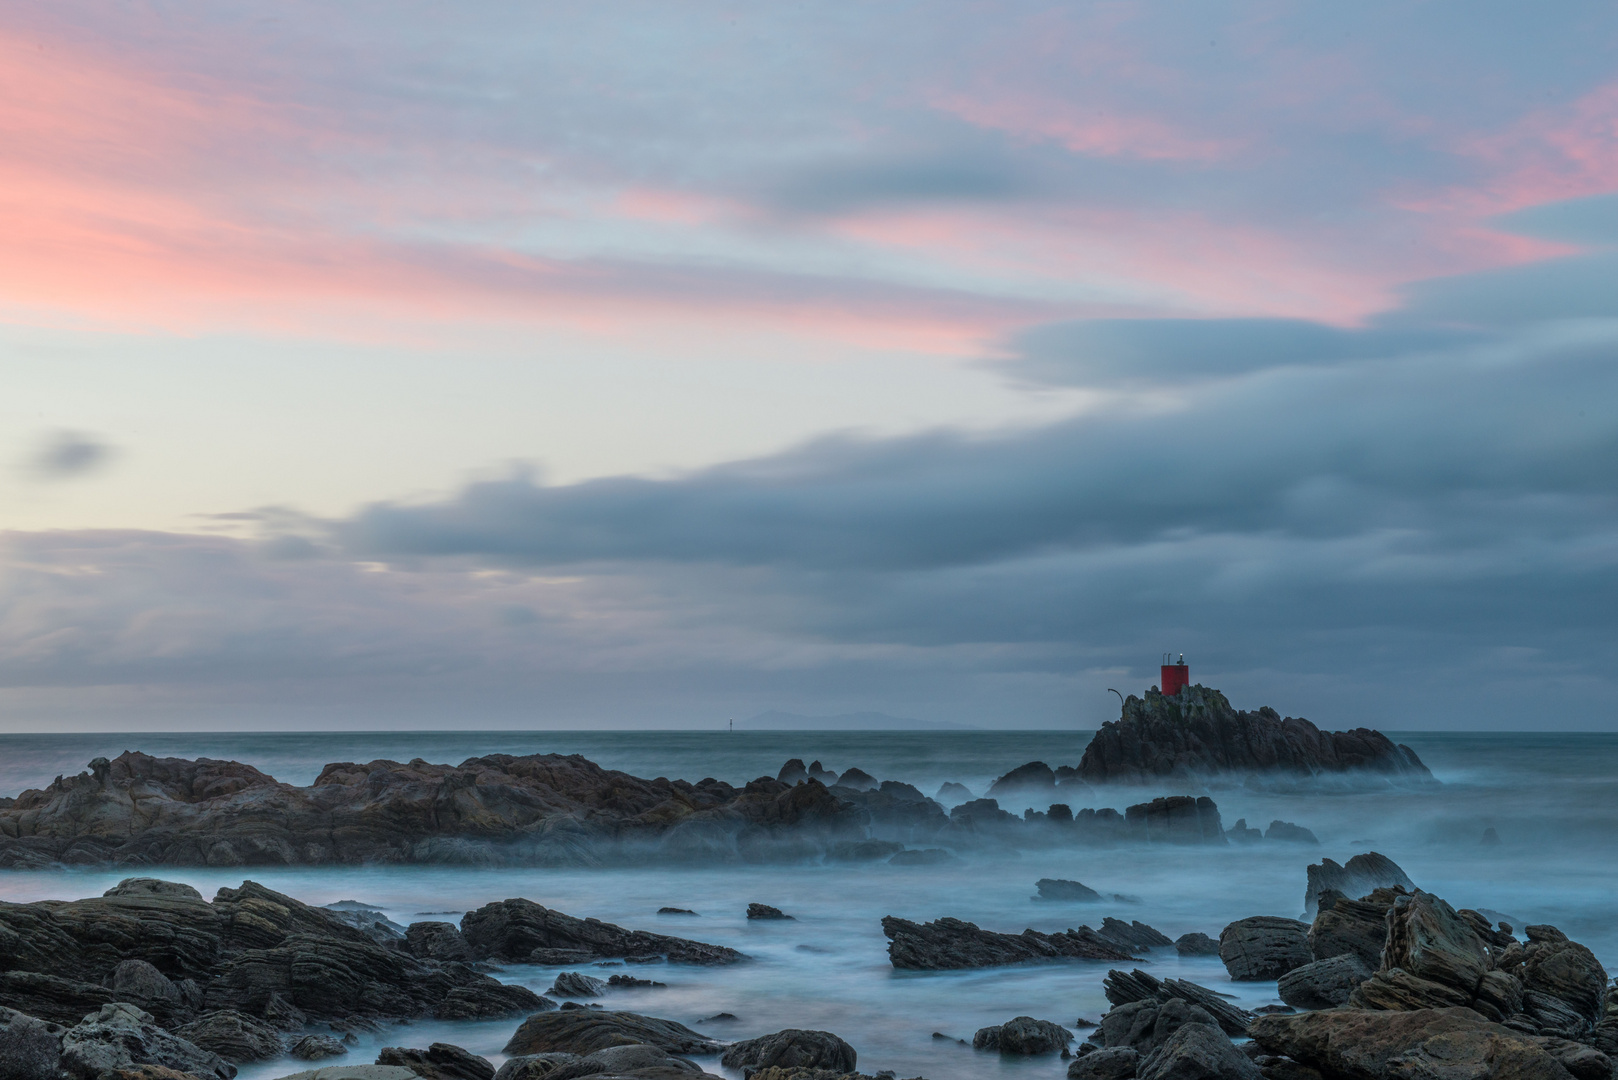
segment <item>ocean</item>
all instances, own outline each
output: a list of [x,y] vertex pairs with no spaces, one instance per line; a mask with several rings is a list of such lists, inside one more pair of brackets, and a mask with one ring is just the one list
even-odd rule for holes
[[[1528,922],[1550,922],[1593,949],[1609,971],[1618,970],[1618,734],[1389,733],[1415,749],[1443,785],[1423,790],[1270,791],[1175,784],[1101,791],[1094,803],[1118,808],[1160,794],[1209,794],[1229,827],[1238,817],[1259,828],[1281,819],[1313,830],[1319,845],[1270,842],[1249,846],[1083,848],[979,854],[945,867],[651,865],[594,870],[403,867],[161,871],[210,895],[247,877],[310,903],[356,900],[375,905],[400,924],[427,918],[450,921],[483,903],[520,895],[571,914],[733,946],[754,961],[718,970],[675,966],[638,970],[668,987],[612,992],[603,1004],[681,1021],[719,1039],[741,1039],[791,1026],[835,1031],[855,1046],[861,1071],[955,1080],[987,1076],[1060,1077],[1063,1066],[1049,1058],[1005,1059],[958,1044],[980,1027],[1024,1014],[1065,1023],[1096,1019],[1108,1008],[1100,986],[1109,964],[1080,962],[949,973],[898,973],[887,960],[879,919],[890,914],[923,921],[952,915],[1001,932],[1098,924],[1105,915],[1146,922],[1172,937],[1194,930],[1214,936],[1231,920],[1250,915],[1301,916],[1307,864],[1375,849],[1397,861],[1418,884],[1460,906],[1500,911],[1519,929]],[[0,794],[13,794],[129,748],[166,756],[235,758],[289,782],[308,784],[328,762],[420,758],[452,763],[486,753],[575,753],[636,775],[740,782],[775,773],[790,756],[914,784],[929,794],[953,780],[981,795],[994,777],[1031,760],[1076,765],[1088,732],[614,732],[507,732],[75,734],[0,735]],[[379,1046],[452,1042],[497,1062],[516,1021],[482,1023],[419,1022],[372,1036],[341,1062],[371,1062]],[[64,869],[0,872],[0,899],[18,901],[96,896],[129,873]],[[1276,1001],[1274,983],[1231,983],[1217,958],[1177,958],[1170,949],[1151,952],[1147,971],[1202,982],[1250,1007]],[[1034,902],[1034,882],[1041,877],[1074,878],[1117,900],[1069,905]],[[517,965],[499,977],[544,992],[561,969]],[[242,1068],[241,1080],[281,1076],[303,1066],[287,1059]],[[753,900],[782,908],[793,921],[749,923],[743,913]],[[657,916],[664,905],[695,909],[699,918]],[[722,1011],[736,1014],[735,1022],[701,1022]],[[1486,827],[1498,833],[1498,847],[1480,843]],[[710,1072],[727,1073],[715,1059],[698,1059]]]

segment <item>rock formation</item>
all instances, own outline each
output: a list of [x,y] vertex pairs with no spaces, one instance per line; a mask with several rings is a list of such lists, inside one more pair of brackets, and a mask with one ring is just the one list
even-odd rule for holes
[[796,1029],[786,1029],[772,1034],[734,1043],[722,1054],[721,1063],[730,1068],[747,1070],[772,1067],[821,1069],[841,1073],[853,1072],[858,1056],[851,1045],[831,1032]]
[[1025,1016],[1020,1016],[1003,1024],[981,1028],[974,1035],[972,1042],[973,1049],[995,1051],[1002,1054],[1027,1056],[1065,1052],[1074,1037],[1071,1031],[1057,1023]]
[[1088,927],[1048,935],[1028,928],[1019,935],[982,930],[972,923],[950,918],[920,924],[888,915],[882,921],[883,932],[889,939],[889,954],[893,967],[914,970],[943,970],[995,966],[1066,958],[1120,961],[1137,959],[1129,952]]
[[578,919],[519,897],[489,904],[463,916],[460,931],[468,951],[473,959],[550,964],[581,963],[605,959],[663,957],[671,961],[709,966],[733,963],[746,958],[734,949],[671,936],[629,930],[593,919]]
[[1234,773],[1279,773],[1298,777],[1355,773],[1403,782],[1432,782],[1431,774],[1411,749],[1393,743],[1379,732],[1363,728],[1342,732],[1324,732],[1302,718],[1284,718],[1267,706],[1255,712],[1236,711],[1219,691],[1193,684],[1171,698],[1152,689],[1142,698],[1131,696],[1125,700],[1120,719],[1105,723],[1086,748],[1077,772],[1091,783],[1139,783],[1170,778],[1205,778]]
[[1312,918],[1317,911],[1320,895],[1328,891],[1334,891],[1348,897],[1361,897],[1379,888],[1397,888],[1409,892],[1416,888],[1407,874],[1391,859],[1375,851],[1352,856],[1345,865],[1340,865],[1329,858],[1308,866],[1306,873],[1305,915]]
[[1309,924],[1294,920],[1270,916],[1254,916],[1231,923],[1222,932],[1219,939],[1219,955],[1232,979],[1236,981],[1263,981],[1276,979],[1290,971],[1312,961],[1314,957],[1308,941]]

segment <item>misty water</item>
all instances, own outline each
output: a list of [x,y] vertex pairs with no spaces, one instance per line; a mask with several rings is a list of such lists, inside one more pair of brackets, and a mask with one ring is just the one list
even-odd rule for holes
[[[902,1077],[1061,1076],[1063,1065],[1049,1058],[1006,1059],[933,1037],[934,1031],[969,1040],[976,1028],[1026,1014],[1067,1024],[1105,1012],[1104,963],[1075,962],[948,973],[898,972],[889,965],[879,919],[888,913],[922,921],[953,915],[1002,932],[1099,924],[1106,915],[1148,923],[1172,937],[1194,930],[1215,936],[1232,919],[1255,914],[1301,915],[1306,864],[1375,849],[1395,859],[1417,883],[1456,904],[1501,912],[1514,924],[1549,921],[1592,948],[1610,971],[1618,968],[1618,734],[1396,734],[1417,751],[1443,784],[1432,789],[1275,792],[1178,784],[1102,791],[1093,804],[1120,807],[1160,794],[1210,794],[1228,827],[1239,817],[1260,828],[1277,818],[1311,828],[1320,846],[1268,842],[1220,847],[1089,847],[968,854],[957,864],[931,867],[853,866],[652,865],[592,870],[396,867],[161,871],[210,895],[247,877],[314,904],[350,899],[376,905],[401,924],[428,918],[447,921],[490,901],[519,895],[572,914],[736,947],[753,960],[727,968],[637,967],[632,973],[667,983],[666,988],[610,992],[603,1004],[678,1020],[725,1041],[795,1026],[835,1031],[856,1046],[862,1072],[893,1068]],[[789,756],[912,783],[930,795],[950,779],[981,795],[995,776],[1028,761],[1077,764],[1088,733],[1040,732],[688,732],[23,735],[0,737],[0,793],[13,794],[128,748],[156,754],[241,759],[291,783],[309,783],[327,762],[423,758],[454,763],[484,753],[573,752],[636,775],[739,782],[776,772]],[[453,1042],[497,1062],[516,1020],[470,1023],[421,1022],[370,1036],[343,1061],[371,1061],[378,1046]],[[99,895],[129,871],[0,872],[0,898],[15,901]],[[1217,958],[1181,959],[1161,948],[1148,953],[1147,971],[1202,982],[1250,1007],[1276,1001],[1274,983],[1231,983]],[[1032,901],[1040,877],[1070,878],[1122,899],[1072,906]],[[543,993],[561,969],[513,965],[497,976]],[[782,907],[795,921],[748,923],[743,912],[751,900]],[[243,1067],[242,1080],[279,1076],[305,1066],[289,1059]],[[697,918],[656,915],[664,905],[695,909]],[[1479,839],[1492,826],[1502,843],[1486,848]],[[736,1022],[703,1023],[720,1011],[736,1014]],[[724,1073],[716,1059],[698,1059],[707,1070]],[[584,967],[602,977],[619,969]]]

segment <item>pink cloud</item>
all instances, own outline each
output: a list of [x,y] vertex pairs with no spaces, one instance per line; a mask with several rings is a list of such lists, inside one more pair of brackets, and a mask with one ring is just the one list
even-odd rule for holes
[[1243,147],[1242,141],[1190,133],[1166,120],[1140,114],[1130,115],[1101,108],[1047,98],[1030,92],[989,92],[981,94],[950,94],[934,98],[933,106],[976,126],[1001,131],[1025,140],[1054,142],[1080,155],[1162,161],[1214,161],[1232,156]]

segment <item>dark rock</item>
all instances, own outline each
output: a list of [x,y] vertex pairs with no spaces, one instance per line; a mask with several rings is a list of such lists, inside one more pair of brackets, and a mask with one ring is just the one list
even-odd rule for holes
[[949,918],[921,924],[891,916],[882,919],[883,932],[889,939],[889,956],[894,968],[917,970],[943,970],[1003,965],[1064,958],[1111,960],[1131,960],[1136,958],[1086,927],[1048,935],[1031,929],[1016,935],[982,930],[972,923]]
[[610,977],[606,982],[609,987],[622,989],[655,988],[666,987],[665,983],[635,977],[623,974],[618,974]]
[[395,945],[403,942],[406,928],[387,918],[381,909],[352,900],[345,900],[326,905],[324,909],[333,913],[336,917],[359,930],[376,943],[386,945]]
[[280,1033],[265,1022],[232,1010],[219,1010],[205,1014],[191,1022],[174,1029],[174,1033],[203,1049],[217,1054],[228,1061],[238,1063],[265,1060],[281,1056],[285,1049]]
[[1518,979],[1522,988],[1522,1008],[1546,1034],[1582,1038],[1603,1015],[1603,1004],[1607,989],[1607,974],[1590,950],[1568,939],[1553,927],[1528,927],[1529,942],[1513,943],[1502,952],[1496,964],[1497,971]]
[[934,848],[930,849],[910,849],[895,853],[888,861],[891,866],[921,866],[936,865],[958,861],[958,857],[952,852],[946,849]]
[[482,907],[462,917],[461,931],[475,958],[519,963],[534,957],[536,953],[576,957],[552,962],[565,963],[596,959],[666,955],[670,961],[707,965],[733,963],[746,958],[734,949],[641,931],[630,931],[609,923],[575,918],[524,899],[510,899]]
[[1281,1004],[1267,1004],[1269,1005],[1260,1006],[1253,1010],[1254,1016],[1278,1014],[1291,1014],[1299,1011],[1292,1006]]
[[1058,803],[1049,805],[1046,815],[1048,820],[1054,825],[1064,825],[1071,824],[1073,820],[1072,808],[1066,804]]
[[836,772],[823,767],[819,760],[815,760],[809,765],[808,770],[809,778],[826,785],[830,785],[835,782],[837,778]]
[[1147,1057],[1165,1043],[1177,1030],[1186,1025],[1204,1025],[1219,1031],[1215,1018],[1203,1008],[1177,998],[1164,1001],[1134,1001],[1116,1007],[1103,1016],[1096,1040],[1109,1048],[1128,1047]]
[[185,1008],[180,988],[152,964],[142,959],[122,960],[113,971],[111,988],[115,999],[136,1004],[161,1016],[171,1015]]
[[706,1018],[698,1022],[707,1023],[722,1022],[724,1023],[735,1022],[739,1019],[736,1015],[728,1012],[721,1012]]
[[[1484,981],[1494,967],[1488,948],[1468,922],[1442,899],[1419,890],[1413,894],[1397,896],[1387,917],[1388,937],[1377,974],[1354,990],[1349,1001],[1358,1008],[1408,1009],[1435,1008],[1463,1005],[1474,1007],[1490,1019],[1498,1020],[1516,1010],[1520,988],[1512,990],[1510,975],[1501,975],[1504,984],[1497,990]],[[1490,1000],[1504,995],[1505,1001]]]
[[828,1069],[840,1073],[853,1072],[856,1064],[856,1052],[847,1042],[831,1032],[796,1029],[786,1029],[767,1035],[735,1043],[724,1052],[720,1062],[728,1068],[745,1069],[772,1067]]
[[1126,973],[1115,969],[1109,972],[1103,984],[1108,1001],[1117,1006],[1143,1001],[1163,1004],[1175,999],[1199,1007],[1210,1016],[1224,1032],[1233,1036],[1243,1034],[1254,1016],[1208,988],[1187,980],[1161,979],[1139,969]]
[[1282,1000],[1295,1007],[1305,1009],[1322,1009],[1345,1005],[1353,989],[1373,976],[1372,970],[1358,955],[1347,954],[1305,964],[1279,977],[1278,993]]
[[300,1060],[315,1061],[345,1055],[349,1052],[342,1042],[332,1036],[318,1033],[304,1036],[294,1041],[288,1051],[291,1056]]
[[858,791],[868,791],[879,787],[877,780],[869,774],[854,766],[837,777],[834,785],[828,785],[848,788]]
[[405,933],[405,949],[413,955],[421,958],[443,961],[467,961],[473,958],[470,950],[460,931],[455,925],[445,922],[419,922],[410,924]]
[[698,916],[698,913],[693,910],[675,907],[666,906],[658,909],[657,914],[664,915]]
[[1397,1011],[1338,1009],[1259,1018],[1249,1030],[1253,1041],[1270,1054],[1283,1056],[1340,1080],[1422,1080],[1441,1077],[1474,1080],[1568,1080],[1568,1069],[1532,1038],[1484,1019],[1468,1008]]
[[1036,761],[1023,765],[1001,776],[991,785],[986,794],[991,798],[1026,797],[1036,797],[1049,794],[1056,789],[1056,778],[1052,769],[1044,763]]
[[614,1046],[646,1043],[673,1054],[707,1054],[721,1052],[720,1044],[676,1022],[628,1012],[580,1009],[543,1013],[529,1017],[517,1030],[501,1052],[507,1055],[526,1055],[559,1051],[583,1055]]
[[1328,858],[1307,868],[1306,892],[1304,908],[1307,916],[1312,917],[1316,914],[1319,894],[1328,891],[1334,891],[1351,898],[1363,897],[1377,889],[1392,888],[1409,892],[1415,890],[1415,886],[1408,876],[1394,861],[1376,852],[1369,852],[1351,857],[1345,865],[1340,865]]
[[966,827],[993,830],[1021,824],[1022,819],[1000,808],[997,800],[990,798],[981,798],[957,805],[950,810],[949,815],[951,821]]
[[60,1067],[63,1027],[11,1009],[0,1007],[0,1070],[10,1080],[60,1080]]
[[487,1060],[452,1044],[434,1043],[426,1050],[410,1048],[386,1047],[379,1052],[376,1064],[406,1067],[424,1080],[493,1080],[495,1069]]
[[1318,838],[1308,829],[1295,824],[1273,819],[1265,833],[1266,840],[1314,844],[1319,844]]
[[1172,796],[1156,798],[1146,803],[1129,806],[1125,812],[1125,828],[1134,839],[1155,843],[1186,844],[1222,844],[1226,843],[1216,803],[1209,797]]
[[1107,1047],[1083,1054],[1070,1063],[1067,1070],[1068,1080],[1129,1080],[1137,1074],[1141,1056],[1131,1047]]
[[1183,935],[1174,942],[1177,954],[1181,956],[1195,956],[1218,955],[1219,949],[1218,942],[1207,935],[1199,932],[1191,932]]
[[1270,916],[1254,916],[1231,923],[1222,932],[1219,939],[1219,955],[1232,979],[1238,981],[1263,981],[1277,979],[1287,972],[1310,962],[1314,959],[1308,940],[1309,925],[1300,921]]
[[560,1067],[580,1060],[580,1055],[556,1052],[526,1055],[509,1058],[502,1065],[496,1073],[495,1080],[544,1080],[552,1074]]
[[1043,878],[1036,882],[1037,895],[1033,899],[1045,901],[1070,902],[1099,902],[1102,898],[1100,894],[1079,882],[1062,879]]
[[1387,914],[1403,891],[1392,888],[1378,888],[1358,900],[1351,900],[1329,889],[1319,896],[1319,908],[1308,935],[1312,956],[1321,960],[1340,955],[1351,954],[1357,956],[1373,970],[1381,965],[1382,952],[1387,940]]
[[783,783],[796,784],[809,779],[809,774],[802,759],[793,758],[788,760],[777,774],[777,779]]
[[1245,818],[1239,818],[1232,827],[1226,830],[1227,839],[1236,843],[1249,844],[1261,841],[1264,837],[1263,831],[1248,826]]
[[790,920],[795,917],[784,914],[780,909],[760,903],[749,903],[746,916],[750,920]]
[[1057,1023],[1020,1015],[1004,1024],[979,1029],[974,1035],[972,1042],[974,1049],[997,1051],[1002,1054],[1019,1055],[1034,1055],[1065,1052],[1074,1037],[1072,1032]]
[[1199,778],[1234,772],[1270,772],[1305,778],[1334,773],[1355,773],[1404,782],[1434,782],[1429,771],[1409,747],[1397,746],[1379,732],[1362,728],[1344,732],[1323,732],[1302,718],[1284,718],[1268,707],[1251,712],[1233,710],[1223,693],[1195,684],[1171,698],[1149,689],[1144,699],[1131,695],[1125,702],[1119,720],[1105,723],[1087,746],[1078,769],[1081,776],[1089,782],[1146,782],[1169,777]]
[[1189,1023],[1182,1026],[1159,1048],[1140,1064],[1137,1075],[1142,1080],[1262,1080],[1260,1070],[1248,1057],[1236,1049],[1229,1038],[1216,1028],[1198,1023]]
[[128,1003],[112,1003],[62,1033],[61,1067],[68,1075],[89,1080],[141,1065],[156,1065],[209,1080],[232,1080],[238,1070],[221,1057],[157,1026],[152,1015]]
[[591,998],[601,996],[608,984],[603,980],[577,972],[564,972],[557,975],[552,986],[546,993],[561,998]]
[[933,798],[942,803],[957,803],[969,801],[975,798],[971,790],[964,785],[954,782],[945,782],[940,788]]
[[706,1076],[695,1063],[645,1043],[609,1047],[559,1065],[548,1074],[549,1080],[576,1080],[583,1077],[634,1077],[638,1080],[690,1080]]
[[1102,926],[1098,932],[1103,939],[1114,943],[1126,951],[1133,951],[1173,945],[1173,941],[1155,929],[1139,921],[1127,923],[1112,917],[1104,917]]
[[881,793],[903,801],[914,802],[924,802],[929,801],[923,793],[912,785],[898,781],[886,780],[881,782],[878,789]]

